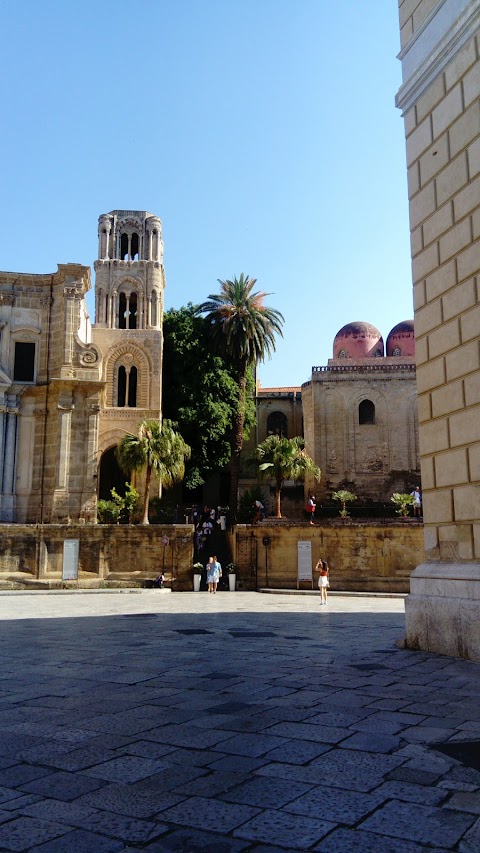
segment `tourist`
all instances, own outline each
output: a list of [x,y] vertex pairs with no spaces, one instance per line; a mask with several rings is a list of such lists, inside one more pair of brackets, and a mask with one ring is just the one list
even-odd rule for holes
[[314,517],[316,506],[315,496],[310,495],[307,501],[306,510],[310,520],[310,524],[313,525],[314,523]]
[[414,517],[421,517],[421,511],[422,501],[421,496],[420,487],[416,486],[414,490],[410,495],[413,499],[413,507]]
[[253,524],[255,524],[259,521],[264,519],[266,514],[264,504],[258,499],[254,501],[253,507],[254,511]]
[[323,560],[319,559],[316,565],[315,570],[319,572],[319,577],[318,584],[320,592],[321,601],[320,602],[321,605],[327,605],[327,592],[330,585],[329,582],[329,566],[327,562]]
[[206,567],[207,571],[207,575],[208,593],[216,593],[218,582],[222,575],[222,571],[221,564],[217,560],[217,556],[211,556]]

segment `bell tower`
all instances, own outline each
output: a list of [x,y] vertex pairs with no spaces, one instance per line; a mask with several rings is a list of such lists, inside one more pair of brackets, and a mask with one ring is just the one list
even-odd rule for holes
[[109,329],[161,329],[163,312],[163,296],[165,284],[163,257],[162,224],[159,218],[145,211],[115,210],[99,216],[98,231],[98,258],[94,264],[96,276],[96,326]]
[[96,321],[92,328],[92,340],[102,352],[102,377],[105,384],[99,426],[99,497],[109,497],[112,484],[121,490],[126,476],[115,472],[114,448],[127,432],[136,433],[140,422],[144,418],[161,419],[162,352],[163,348],[163,316],[165,277],[163,262],[162,220],[146,211],[128,210],[114,210],[100,216],[98,222],[98,257],[94,264]]

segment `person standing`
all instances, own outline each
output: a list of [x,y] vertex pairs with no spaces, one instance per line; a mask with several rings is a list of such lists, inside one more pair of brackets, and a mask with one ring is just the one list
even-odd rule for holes
[[311,526],[314,524],[314,515],[316,507],[315,495],[310,495],[307,501],[306,507],[306,511],[309,516]]
[[207,575],[208,593],[216,593],[218,582],[222,575],[222,571],[221,564],[217,560],[216,555],[210,557],[207,566]]
[[420,488],[417,486],[414,490],[410,495],[413,499],[413,507],[414,517],[421,517],[421,508],[422,504]]
[[327,562],[323,560],[319,559],[316,565],[315,570],[319,572],[319,577],[318,584],[320,592],[321,601],[320,602],[321,605],[326,605],[327,601],[329,584],[329,566]]

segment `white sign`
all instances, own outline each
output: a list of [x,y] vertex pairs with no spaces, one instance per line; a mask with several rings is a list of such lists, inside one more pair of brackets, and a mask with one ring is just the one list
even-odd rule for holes
[[66,539],[63,544],[63,555],[62,580],[78,580],[79,547],[79,539]]
[[312,568],[312,543],[309,541],[299,541],[297,544],[298,568],[297,573],[297,589],[299,581],[310,581],[313,589]]

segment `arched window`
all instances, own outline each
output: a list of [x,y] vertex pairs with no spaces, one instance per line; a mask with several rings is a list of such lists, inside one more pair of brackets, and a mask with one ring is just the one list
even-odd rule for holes
[[128,295],[123,292],[119,292],[119,304],[118,325],[118,329],[137,329],[137,318],[138,316],[137,309],[138,304],[137,295],[134,291]]
[[283,412],[277,411],[269,414],[267,421],[267,435],[277,435],[282,438],[288,438],[288,424],[286,415]]
[[133,365],[129,373],[128,392],[128,407],[135,408],[137,404],[137,368]]
[[342,349],[343,350],[340,350],[338,354],[338,358],[347,358],[347,354],[346,350]]
[[123,364],[118,368],[117,389],[117,406],[122,408],[124,407],[135,408],[137,404],[138,371],[136,366],[125,367]]
[[120,240],[120,258],[123,260],[128,260],[128,236],[126,233],[122,233]]
[[133,233],[131,237],[131,245],[130,258],[133,260],[139,260],[139,237],[137,233]]
[[383,352],[382,350],[377,348],[375,351],[374,356],[375,357],[383,357]]
[[393,356],[397,357],[401,355],[401,349],[397,346],[393,348],[392,352],[392,356]]
[[118,373],[118,384],[117,403],[118,407],[125,407],[126,399],[127,376],[125,366],[120,366]]
[[129,298],[129,302],[128,321],[127,328],[132,329],[137,329],[137,293],[131,293]]
[[121,292],[119,295],[119,319],[118,328],[123,329],[127,329],[127,299],[125,293]]
[[360,425],[371,424],[375,424],[375,406],[373,402],[367,399],[360,402],[359,409],[359,421],[358,421]]

